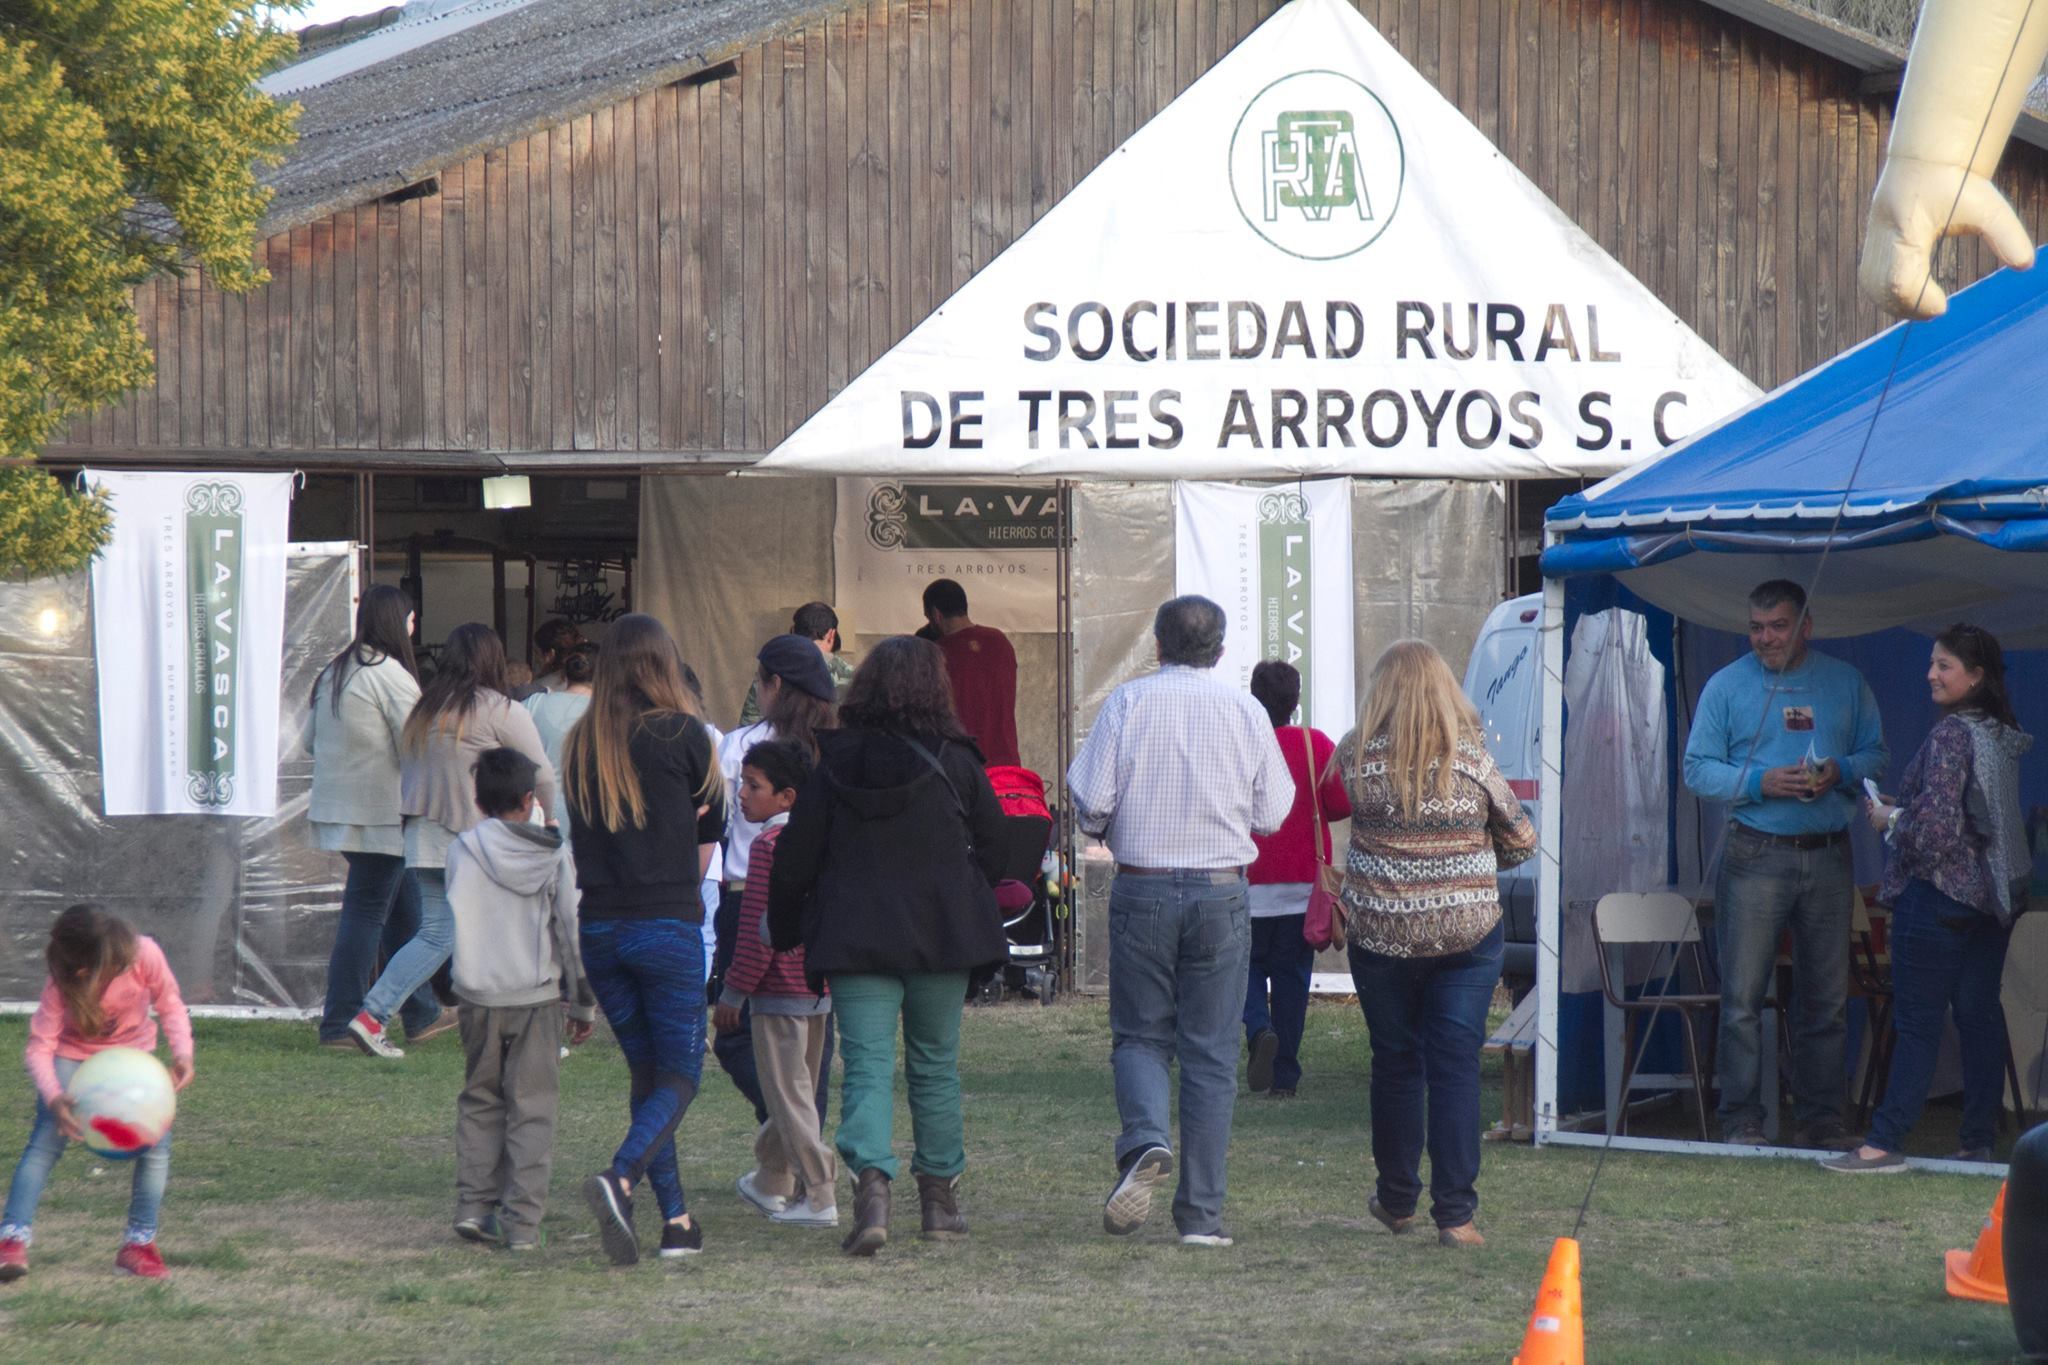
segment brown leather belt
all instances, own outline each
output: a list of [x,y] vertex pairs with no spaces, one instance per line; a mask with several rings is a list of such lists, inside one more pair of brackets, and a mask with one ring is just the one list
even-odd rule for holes
[[1118,864],[1116,870],[1119,875],[1158,877],[1177,877],[1222,884],[1240,880],[1247,874],[1243,865],[1219,869],[1192,869],[1143,867]]
[[1838,831],[1795,834],[1779,834],[1762,831],[1737,821],[1732,823],[1735,831],[1774,846],[1808,851],[1832,847],[1848,839],[1847,831]]

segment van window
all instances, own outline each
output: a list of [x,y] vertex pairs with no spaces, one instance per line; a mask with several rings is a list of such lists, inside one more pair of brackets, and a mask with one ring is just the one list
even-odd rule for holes
[[1511,780],[1536,778],[1532,745],[1539,660],[1537,656],[1538,632],[1533,629],[1510,629],[1488,632],[1478,641],[1467,669],[1466,689],[1481,717],[1485,740],[1502,774]]

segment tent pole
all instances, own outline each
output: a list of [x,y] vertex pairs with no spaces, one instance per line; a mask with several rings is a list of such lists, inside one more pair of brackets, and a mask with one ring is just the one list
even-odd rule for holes
[[1564,585],[1562,579],[1543,579],[1540,758],[1539,789],[1540,809],[1536,973],[1538,1000],[1534,1141],[1543,1145],[1556,1130],[1557,1062],[1561,936],[1561,905],[1558,855],[1561,843],[1564,641]]
[[1050,785],[1055,792],[1059,813],[1058,844],[1061,868],[1060,905],[1068,912],[1064,931],[1057,936],[1057,971],[1062,989],[1076,990],[1078,975],[1073,897],[1078,881],[1070,872],[1078,866],[1075,828],[1065,778],[1072,759],[1074,728],[1074,642],[1072,612],[1072,580],[1073,480],[1059,480],[1056,486],[1056,629],[1059,660],[1056,670],[1056,772]]

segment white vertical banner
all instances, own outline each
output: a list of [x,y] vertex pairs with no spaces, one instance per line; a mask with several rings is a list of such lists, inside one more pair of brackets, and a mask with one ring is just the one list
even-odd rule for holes
[[1217,671],[1236,686],[1248,687],[1253,666],[1265,659],[1279,659],[1293,664],[1303,676],[1302,714],[1309,724],[1335,737],[1349,729],[1355,718],[1354,685],[1351,480],[1340,478],[1264,486],[1183,481],[1175,484],[1175,573],[1177,594],[1199,594],[1220,603],[1228,617],[1224,653]]
[[286,559],[293,475],[86,471],[85,479],[112,497],[113,540],[91,566],[105,815],[168,814],[270,816],[276,812]]

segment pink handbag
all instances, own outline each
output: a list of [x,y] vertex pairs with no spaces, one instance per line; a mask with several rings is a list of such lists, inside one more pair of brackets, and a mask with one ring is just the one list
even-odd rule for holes
[[1322,849],[1323,822],[1319,797],[1320,777],[1315,771],[1312,740],[1309,727],[1304,725],[1302,730],[1308,761],[1312,815],[1311,840],[1317,871],[1316,880],[1311,886],[1303,932],[1309,945],[1319,951],[1342,945],[1346,940],[1345,914],[1340,895],[1343,879],[1342,870],[1324,860]]

